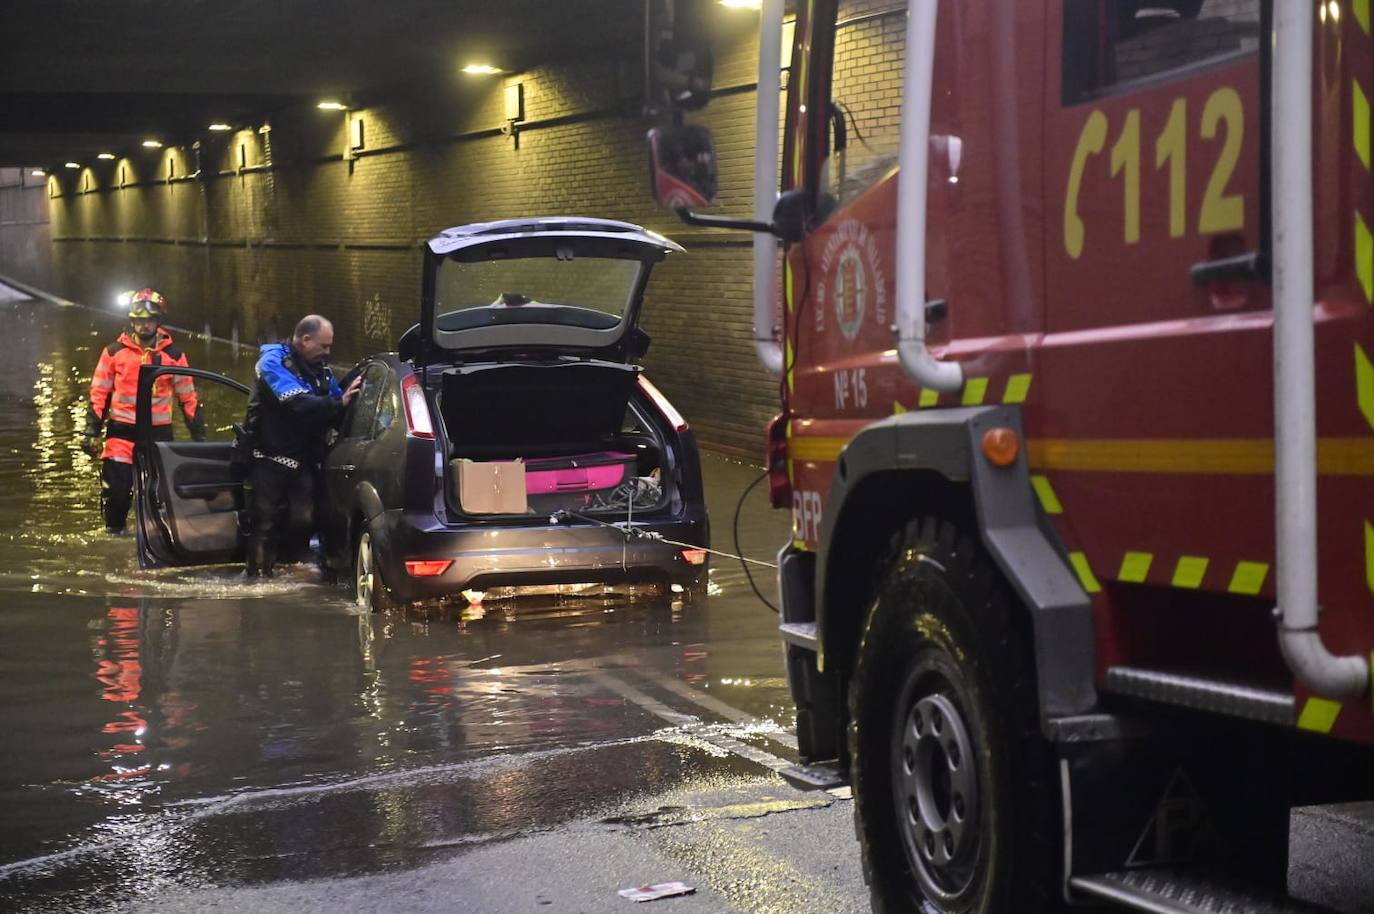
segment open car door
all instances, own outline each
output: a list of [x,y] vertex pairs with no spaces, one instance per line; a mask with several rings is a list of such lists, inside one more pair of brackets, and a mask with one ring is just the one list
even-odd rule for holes
[[[135,499],[138,555],[140,567],[186,566],[241,561],[243,556],[238,517],[243,504],[242,480],[231,465],[234,445],[233,423],[244,418],[249,389],[243,384],[215,372],[187,367],[145,365],[140,370],[136,406]],[[153,427],[152,420],[154,395],[167,396],[175,381],[187,377],[194,379],[207,434],[206,441],[167,440],[167,426]],[[173,429],[187,436],[177,409],[173,408]]]

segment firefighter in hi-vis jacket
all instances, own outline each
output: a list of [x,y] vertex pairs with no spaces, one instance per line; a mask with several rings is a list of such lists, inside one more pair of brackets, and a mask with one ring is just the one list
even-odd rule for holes
[[[129,295],[130,329],[121,334],[117,341],[102,350],[90,387],[90,408],[82,447],[102,460],[102,509],[107,533],[123,534],[132,501],[136,395],[140,365],[151,364],[187,367],[186,355],[174,345],[170,334],[159,325],[166,310],[166,300],[153,289],[145,288]],[[193,441],[205,440],[204,424],[192,379],[188,376],[160,377],[153,390],[152,422],[155,439],[172,440],[172,397],[176,395]],[[105,438],[101,446],[102,427]]]

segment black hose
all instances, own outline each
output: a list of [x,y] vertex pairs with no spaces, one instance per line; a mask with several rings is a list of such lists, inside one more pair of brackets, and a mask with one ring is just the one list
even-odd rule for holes
[[750,492],[769,475],[766,470],[745,488],[737,502],[732,523],[734,541],[734,549],[751,588],[760,601],[777,614],[780,610],[761,592],[754,579],[748,564],[743,558],[743,552],[740,545],[739,522],[743,505]]

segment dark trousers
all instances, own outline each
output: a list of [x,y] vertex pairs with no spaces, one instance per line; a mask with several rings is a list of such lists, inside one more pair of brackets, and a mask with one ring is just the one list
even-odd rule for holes
[[298,561],[308,556],[310,539],[315,527],[315,474],[310,466],[292,469],[270,460],[258,458],[253,460],[248,473],[246,499],[249,518],[247,545],[247,568],[250,575],[270,575],[276,561]]
[[133,473],[133,465],[108,458],[102,460],[101,475],[101,505],[106,529],[115,532],[122,532],[125,528],[129,511],[132,505]]

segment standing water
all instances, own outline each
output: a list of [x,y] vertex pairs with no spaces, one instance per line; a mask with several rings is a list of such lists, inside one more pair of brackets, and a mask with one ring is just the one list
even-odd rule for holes
[[[755,600],[738,565],[716,558],[707,595],[689,602],[667,593],[644,600],[553,597],[372,615],[311,566],[293,566],[271,582],[248,584],[237,567],[139,570],[131,538],[105,535],[99,509],[99,465],[79,448],[90,375],[101,349],[125,327],[118,315],[19,299],[0,287],[10,357],[0,367],[0,696],[6,722],[0,772],[0,907],[67,909],[153,896],[169,888],[294,878],[399,865],[595,811],[616,798],[701,778],[758,771],[669,726],[645,692],[678,702],[684,694],[710,694],[755,721],[731,737],[775,752],[790,715],[773,615]],[[755,470],[710,456],[704,461],[718,547],[726,548],[734,501]],[[193,365],[249,381],[257,351],[172,331]],[[766,512],[756,489],[743,521],[745,552],[766,559],[786,534],[786,518]],[[243,405],[202,383],[214,436],[227,435]]]

